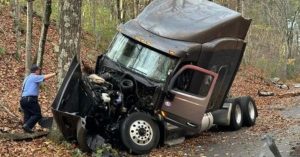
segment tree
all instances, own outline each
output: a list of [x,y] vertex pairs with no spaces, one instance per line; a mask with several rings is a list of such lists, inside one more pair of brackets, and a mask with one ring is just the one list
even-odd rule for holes
[[20,55],[19,48],[20,50],[20,40],[19,38],[20,34],[19,29],[20,21],[19,17],[20,19],[20,11],[19,0],[11,0],[11,4],[14,20],[14,26],[16,37],[16,49],[15,54],[17,59],[19,59]]
[[60,0],[59,2],[60,6],[59,27],[59,48],[58,69],[58,85],[60,86],[67,71],[69,67],[71,60],[75,54],[77,58],[80,63],[80,45],[81,23],[81,12],[82,0]]
[[43,61],[43,57],[45,49],[45,45],[47,36],[48,29],[50,24],[51,9],[51,6],[52,0],[46,0],[45,3],[43,19],[43,25],[41,31],[41,35],[40,37],[38,50],[37,55],[37,65],[41,67],[42,67]]
[[[284,56],[285,63],[283,73],[284,71],[284,76],[290,76],[289,71],[289,65],[294,58],[293,53],[294,38],[296,23],[296,19],[300,14],[300,6],[294,8],[291,4],[292,1],[286,0],[269,0],[267,1],[263,1],[261,2],[263,5],[269,17],[271,22],[281,35],[283,44]],[[269,7],[272,6],[274,7]]]
[[31,62],[31,57],[32,41],[32,30],[33,16],[32,18],[33,12],[33,1],[35,0],[27,0],[27,22],[26,39],[26,47],[25,68],[25,73],[27,76],[30,72]]

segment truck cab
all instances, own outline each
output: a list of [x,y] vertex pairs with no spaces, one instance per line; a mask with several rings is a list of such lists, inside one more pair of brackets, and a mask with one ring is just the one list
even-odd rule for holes
[[230,126],[233,130],[239,130],[243,125],[251,126],[255,124],[257,112],[254,100],[248,96],[237,98],[228,98],[227,96],[242,59],[246,45],[244,40],[250,25],[251,21],[243,18],[239,13],[205,0],[193,0],[179,1],[167,0],[163,1],[153,0],[137,18],[119,26],[118,31],[107,52],[98,57],[94,74],[87,74],[81,71],[80,66],[75,56],[72,62],[64,80],[53,103],[53,114],[59,128],[66,139],[77,140],[81,149],[88,151],[95,150],[102,142],[121,143],[131,152],[138,154],[144,154],[149,152],[160,144],[166,144],[170,145],[182,142],[186,135],[197,134],[202,131],[210,129],[214,125]]

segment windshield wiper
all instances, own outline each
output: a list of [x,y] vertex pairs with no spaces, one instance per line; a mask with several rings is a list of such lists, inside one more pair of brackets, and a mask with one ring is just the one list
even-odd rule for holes
[[133,71],[135,71],[139,73],[139,74],[143,74],[141,75],[144,79],[145,78],[146,81],[151,85],[153,85],[154,84],[152,80],[153,79],[150,79],[148,78],[146,73],[132,67],[127,67]]
[[132,69],[132,70],[144,75],[145,76],[146,76],[148,75],[144,72],[140,70],[136,69],[132,67],[128,67],[131,69]]

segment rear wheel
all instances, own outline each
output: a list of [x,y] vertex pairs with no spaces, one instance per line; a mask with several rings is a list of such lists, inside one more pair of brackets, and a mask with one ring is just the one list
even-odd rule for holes
[[243,123],[243,114],[240,102],[235,100],[235,101],[232,102],[231,118],[230,119],[230,128],[233,130],[238,130],[242,127]]
[[256,105],[254,100],[249,96],[243,96],[245,97],[240,97],[239,99],[241,106],[243,114],[244,122],[245,125],[247,126],[251,126],[255,125],[256,119],[258,115]]
[[121,139],[126,148],[128,148],[130,152],[132,152],[136,154],[142,154],[149,153],[152,149],[156,147],[159,141],[160,135],[159,129],[157,124],[152,120],[150,116],[144,113],[141,113],[137,112],[128,116],[123,122],[120,129],[121,133]]

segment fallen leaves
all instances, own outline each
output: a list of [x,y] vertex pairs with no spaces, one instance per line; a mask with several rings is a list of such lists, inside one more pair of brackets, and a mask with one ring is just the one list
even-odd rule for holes
[[[21,55],[19,61],[14,57],[16,49],[16,41],[13,26],[13,20],[10,14],[9,7],[5,7],[0,10],[1,17],[0,18],[0,48],[5,49],[4,53],[0,54],[0,88],[1,96],[0,94],[1,103],[5,103],[5,108],[0,107],[0,133],[14,133],[18,134],[24,132],[21,128],[22,124],[19,120],[15,121],[14,119],[18,119],[22,117],[22,115],[19,111],[19,102],[23,79],[25,70],[24,66],[25,42],[25,33],[20,36],[21,45],[20,50]],[[69,148],[62,144],[58,145],[47,140],[47,138],[36,139],[36,140],[29,141],[13,142],[15,141],[0,140],[0,154],[6,156],[71,156],[73,148]],[[55,52],[57,48],[59,36],[55,26],[51,25],[48,31],[48,36],[45,49],[43,73],[47,73],[56,72],[57,68],[57,64],[58,54]],[[40,91],[39,103],[40,103],[43,116],[48,117],[52,117],[51,109],[51,105],[57,90],[57,79],[54,78],[46,81]],[[33,30],[33,43],[32,55],[37,51],[38,43],[40,35],[41,22],[39,18],[34,17]],[[84,53],[89,52],[89,49],[82,45],[82,52]],[[26,23],[26,18],[22,13],[21,18],[21,23]],[[42,130],[38,125],[35,130]],[[92,60],[88,60],[87,63],[92,64]],[[11,115],[16,115],[15,117]]]

